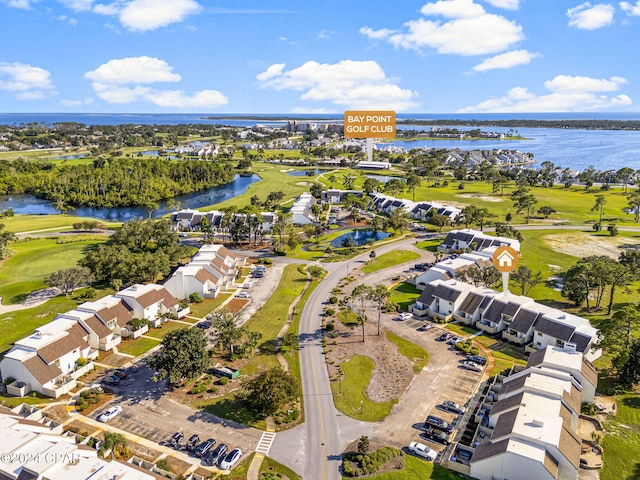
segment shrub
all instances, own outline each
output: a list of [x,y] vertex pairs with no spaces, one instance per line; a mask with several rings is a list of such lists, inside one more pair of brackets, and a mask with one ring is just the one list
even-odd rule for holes
[[193,303],[200,303],[204,300],[203,299],[197,292],[195,292],[189,295],[189,301]]
[[219,384],[221,385],[225,385],[227,384],[229,380],[228,377],[221,377],[218,381]]
[[188,394],[199,394],[204,392],[208,389],[206,384],[196,384],[195,386],[191,388],[188,392]]
[[78,367],[82,367],[87,365],[89,361],[88,359],[84,357],[79,357],[76,362]]
[[336,314],[334,309],[328,309],[325,311],[325,315],[330,317]]
[[329,303],[334,305],[338,303],[338,298],[335,296],[333,296],[329,298]]
[[330,332],[334,330],[335,329],[335,325],[334,322],[330,322],[325,325],[325,330],[328,332]]
[[11,377],[7,377],[4,381],[4,384],[7,385],[8,385],[16,381],[16,378],[9,376]]

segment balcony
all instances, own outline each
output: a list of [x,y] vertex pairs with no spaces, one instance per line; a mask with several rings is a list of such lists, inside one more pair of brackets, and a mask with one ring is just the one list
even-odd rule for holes
[[500,331],[500,327],[496,324],[492,322],[483,321],[480,321],[476,322],[476,328],[490,334],[494,334]]
[[523,345],[527,341],[526,340],[525,336],[521,333],[511,330],[504,330],[502,333],[502,337],[503,339],[519,345]]
[[114,334],[110,337],[100,339],[99,349],[103,351],[107,351],[111,350],[115,347],[121,343],[122,337]]
[[440,313],[436,311],[429,311],[430,315],[435,319],[444,323],[451,321],[453,318],[453,313]]
[[528,354],[536,352],[540,347],[538,347],[533,341],[525,346],[525,354]]
[[416,317],[419,318],[425,318],[429,316],[429,310],[425,307],[420,308],[419,304],[412,304],[414,305],[410,305],[408,310]]

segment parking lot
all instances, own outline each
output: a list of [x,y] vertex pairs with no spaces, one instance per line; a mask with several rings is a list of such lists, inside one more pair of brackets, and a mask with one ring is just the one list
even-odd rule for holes
[[171,399],[165,394],[169,388],[166,382],[154,382],[152,378],[154,373],[144,362],[139,362],[126,370],[128,376],[117,385],[109,387],[115,393],[114,398],[110,403],[91,413],[90,417],[95,419],[111,406],[122,406],[122,412],[109,421],[109,425],[161,444],[166,444],[175,432],[182,431],[187,439],[193,434],[198,434],[202,441],[212,437],[219,443],[226,443],[230,450],[237,447],[246,453],[255,449],[261,436],[261,431],[215,417],[205,412],[196,410]]
[[401,447],[408,445],[412,441],[420,442],[441,453],[447,446],[422,436],[426,429],[424,422],[428,415],[434,415],[454,426],[454,430],[446,439],[451,442],[455,441],[462,416],[444,410],[441,406],[443,401],[448,400],[458,404],[465,409],[469,408],[469,401],[476,392],[477,387],[483,376],[483,372],[474,372],[463,368],[462,363],[466,357],[445,342],[436,340],[444,333],[449,332],[435,323],[433,328],[426,330],[419,330],[425,321],[414,319],[400,320],[397,315],[386,315],[383,321],[385,328],[425,348],[430,354],[429,362],[423,370],[415,379],[403,397],[387,418],[376,427],[375,436],[377,440]]

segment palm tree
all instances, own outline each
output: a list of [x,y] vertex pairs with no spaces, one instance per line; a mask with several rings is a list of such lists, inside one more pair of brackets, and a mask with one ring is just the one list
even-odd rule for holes
[[377,335],[380,336],[380,327],[381,313],[382,309],[387,302],[390,296],[390,293],[388,289],[385,285],[379,284],[374,286],[370,293],[370,297],[373,302],[377,305],[378,309],[378,316]]

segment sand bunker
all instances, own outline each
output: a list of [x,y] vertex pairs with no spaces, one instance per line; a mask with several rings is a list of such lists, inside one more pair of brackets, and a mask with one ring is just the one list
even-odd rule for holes
[[501,198],[479,194],[459,194],[458,197],[467,198],[473,198],[488,202],[501,202],[505,201]]
[[544,236],[545,243],[553,249],[566,254],[579,257],[584,257],[596,255],[605,255],[617,259],[622,251],[636,249],[640,249],[640,240],[634,238],[624,237],[597,237],[585,232],[573,232],[569,233],[555,234]]

